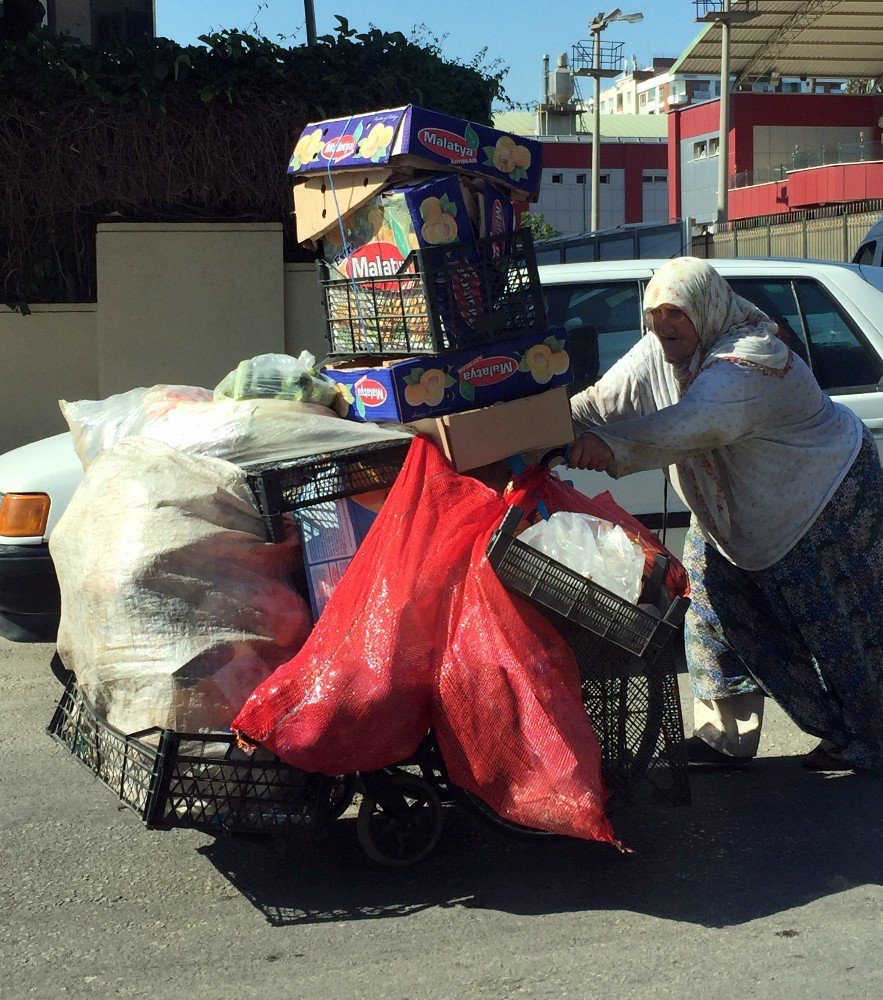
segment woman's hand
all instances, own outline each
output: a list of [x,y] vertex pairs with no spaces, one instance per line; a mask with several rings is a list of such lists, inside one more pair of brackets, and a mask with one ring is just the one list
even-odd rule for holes
[[594,433],[589,432],[576,439],[571,447],[567,465],[571,468],[588,469],[599,471],[605,471],[614,460],[614,454],[608,445]]

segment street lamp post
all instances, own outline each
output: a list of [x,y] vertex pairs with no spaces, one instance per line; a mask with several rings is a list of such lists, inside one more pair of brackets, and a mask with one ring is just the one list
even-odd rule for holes
[[[747,21],[757,17],[756,2],[752,4],[749,0],[737,0],[740,9],[732,9],[731,0],[695,0],[697,11],[696,21],[721,24],[721,51],[718,168],[716,220],[718,224],[726,223],[728,215],[729,126],[731,24]],[[700,4],[704,10],[704,15],[699,15]]]
[[592,75],[594,79],[594,92],[592,160],[591,230],[596,233],[599,229],[600,163],[600,81],[602,76],[616,76],[618,72],[604,71],[601,66],[601,34],[608,25],[615,21],[625,21],[629,23],[635,23],[644,19],[642,13],[623,14],[618,7],[608,13],[600,12],[590,24],[589,29],[593,39],[593,55],[592,68],[588,75]]

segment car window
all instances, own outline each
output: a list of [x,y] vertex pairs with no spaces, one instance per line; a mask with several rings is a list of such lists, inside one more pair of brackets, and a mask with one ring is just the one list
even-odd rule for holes
[[873,265],[877,245],[876,241],[872,241],[860,246],[853,259],[853,263],[869,265]]
[[803,279],[796,282],[796,289],[807,331],[814,373],[821,387],[831,393],[868,390],[876,387],[883,375],[880,359],[864,341],[859,331],[854,329],[834,299],[817,282]]
[[641,290],[638,281],[546,285],[543,290],[550,324],[563,327],[568,331],[574,376],[570,389],[571,394],[580,391],[593,383],[640,339],[642,332],[641,305]]
[[754,304],[776,322],[778,336],[797,354],[809,364],[809,353],[807,348],[806,337],[792,282],[788,280],[758,279],[729,279],[729,283],[736,293]]

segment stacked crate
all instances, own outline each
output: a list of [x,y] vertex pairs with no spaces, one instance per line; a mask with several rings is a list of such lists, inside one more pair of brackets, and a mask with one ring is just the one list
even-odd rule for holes
[[530,232],[515,229],[515,203],[536,199],[541,175],[541,147],[539,142],[411,106],[307,125],[297,144],[290,166],[299,241],[321,249],[320,273],[329,347],[324,372],[337,382],[346,405],[346,418],[361,421],[408,423],[434,438],[457,470],[466,471],[524,452],[559,446],[573,439],[566,385],[573,380],[565,332],[548,328]]

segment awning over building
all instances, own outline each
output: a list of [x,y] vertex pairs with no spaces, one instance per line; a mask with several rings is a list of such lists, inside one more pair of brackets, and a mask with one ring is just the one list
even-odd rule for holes
[[[875,79],[883,78],[883,0],[759,0],[748,5],[757,9],[759,16],[749,21],[733,23],[730,35],[731,70],[738,86],[764,76]],[[722,26],[710,22],[680,57],[671,71],[687,74],[714,74],[720,72]],[[743,4],[739,0],[732,0],[732,11],[738,11]]]

